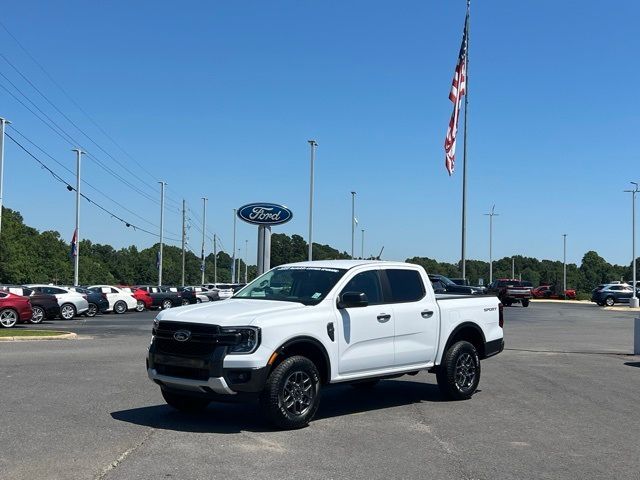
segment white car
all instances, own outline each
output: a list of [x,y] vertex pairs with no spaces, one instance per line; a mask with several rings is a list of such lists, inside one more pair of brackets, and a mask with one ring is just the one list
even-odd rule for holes
[[106,311],[112,311],[118,314],[123,314],[130,310],[135,310],[137,306],[137,301],[130,292],[127,292],[117,287],[106,285],[93,285],[86,288],[97,292],[105,294],[109,303],[109,307]]
[[30,284],[25,286],[39,293],[50,294],[55,296],[60,306],[60,317],[65,320],[71,320],[74,316],[83,314],[89,310],[89,305],[85,296],[79,293],[64,287],[40,284]]
[[228,284],[219,283],[215,284],[206,284],[202,286],[208,289],[218,291],[219,299],[222,300],[227,299],[233,296],[234,292],[234,284]]

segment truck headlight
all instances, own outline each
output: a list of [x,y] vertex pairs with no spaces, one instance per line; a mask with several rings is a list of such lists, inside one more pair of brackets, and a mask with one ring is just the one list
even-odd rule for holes
[[234,354],[249,354],[256,351],[260,343],[260,328],[256,327],[221,327],[221,333],[234,334],[241,336],[238,344],[229,347],[229,353]]

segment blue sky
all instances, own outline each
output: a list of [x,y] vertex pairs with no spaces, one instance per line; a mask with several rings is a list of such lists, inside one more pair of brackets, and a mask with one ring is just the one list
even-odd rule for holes
[[[175,2],[51,2],[26,0],[3,5],[2,23],[84,111],[128,153],[119,150],[59,89],[1,27],[0,50],[49,99],[101,147],[102,151],[75,129],[0,57],[0,71],[94,156],[83,160],[83,178],[145,220],[139,219],[86,186],[83,192],[133,223],[156,232],[160,206],[99,168],[96,157],[147,194],[159,199],[158,179],[168,181],[167,236],[177,238],[181,227],[177,203],[185,198],[191,210],[190,247],[200,252],[201,196],[209,197],[207,229],[218,234],[228,252],[232,243],[233,208],[255,201],[283,203],[293,210],[295,219],[273,231],[308,235],[309,138],[317,139],[314,241],[351,250],[351,190],[357,191],[356,215],[366,232],[365,255],[376,253],[384,246],[384,258],[401,260],[414,255],[455,262],[460,255],[461,143],[456,173],[449,179],[444,168],[443,141],[452,106],[447,97],[460,43],[465,1],[305,1],[183,2],[178,9]],[[495,203],[494,258],[516,254],[553,259],[562,258],[562,233],[568,233],[568,261],[579,262],[586,251],[596,250],[611,262],[629,264],[631,251],[629,180],[640,181],[638,96],[634,90],[639,68],[633,57],[640,4],[621,0],[608,2],[539,0],[527,2],[499,1],[472,3],[469,87],[468,258],[488,258],[488,220],[484,215]],[[74,196],[11,143],[6,141],[4,206],[22,211],[27,223],[38,229],[57,229],[69,241],[74,227]],[[72,171],[76,165],[71,146],[0,88],[0,115]],[[131,244],[146,247],[158,240],[147,234],[130,230],[84,201],[82,205],[82,237],[119,247]],[[256,228],[238,221],[238,248],[249,242],[249,262],[255,262]],[[74,178],[42,154],[38,155],[71,182]],[[134,177],[109,157],[115,157],[143,180]]]

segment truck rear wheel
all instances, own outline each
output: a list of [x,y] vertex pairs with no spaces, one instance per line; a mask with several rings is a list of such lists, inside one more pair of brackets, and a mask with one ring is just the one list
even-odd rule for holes
[[292,356],[284,360],[270,373],[260,398],[260,405],[268,420],[276,426],[285,429],[294,429],[304,427],[312,420],[319,406],[320,376],[317,368],[313,362],[304,356]]
[[462,400],[469,399],[476,390],[479,383],[481,370],[479,358],[475,348],[472,344],[466,341],[459,341],[450,347],[444,354],[441,365],[437,369],[436,373],[438,385],[443,395],[448,398],[454,400]]
[[167,404],[176,409],[185,412],[190,412],[192,413],[204,410],[209,405],[210,401],[206,399],[193,397],[163,390],[161,392]]
[[528,307],[530,302],[528,299],[523,299],[521,302],[523,307]]

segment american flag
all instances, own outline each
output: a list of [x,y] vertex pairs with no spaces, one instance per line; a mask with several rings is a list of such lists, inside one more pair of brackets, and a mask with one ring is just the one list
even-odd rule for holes
[[74,231],[71,242],[71,247],[70,256],[72,259],[76,257],[78,253],[77,231],[77,229],[74,229]]
[[454,106],[448,127],[444,146],[446,156],[445,165],[450,177],[454,171],[455,163],[456,138],[462,97],[466,94],[467,80],[467,45],[468,23],[469,15],[467,11],[462,42],[449,96],[449,99],[453,102]]

